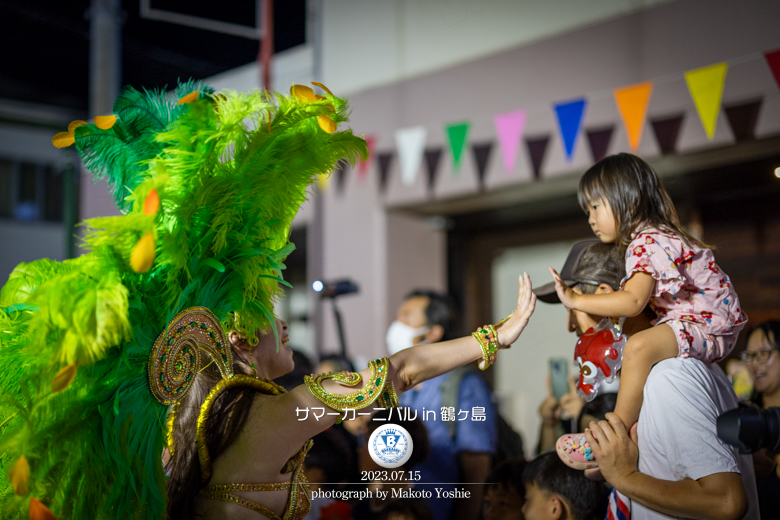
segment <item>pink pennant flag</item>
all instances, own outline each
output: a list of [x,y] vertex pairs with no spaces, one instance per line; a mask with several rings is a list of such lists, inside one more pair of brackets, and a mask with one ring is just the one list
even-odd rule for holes
[[525,110],[518,110],[499,114],[494,116],[494,122],[502,154],[504,167],[506,172],[512,172],[514,169],[518,150],[521,140],[526,120],[527,114]]
[[376,140],[376,136],[372,134],[364,137],[366,142],[369,156],[365,161],[361,161],[358,168],[358,172],[359,178],[363,179],[367,175],[368,169],[370,163],[373,158],[375,148]]

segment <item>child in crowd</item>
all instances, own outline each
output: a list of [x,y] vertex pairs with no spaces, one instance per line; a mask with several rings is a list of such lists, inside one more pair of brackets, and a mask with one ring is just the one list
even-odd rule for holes
[[[615,243],[626,252],[626,274],[619,291],[606,294],[579,294],[566,285],[555,270],[550,268],[560,300],[566,307],[598,316],[613,317],[634,317],[649,304],[658,317],[653,327],[631,336],[624,348],[620,388],[615,412],[629,429],[637,421],[643,398],[643,389],[651,368],[662,359],[690,356],[708,363],[716,362],[726,357],[733,348],[738,334],[747,320],[729,278],[716,264],[712,251],[699,240],[683,230],[670,197],[652,168],[638,157],[628,154],[619,154],[604,158],[587,171],[580,181],[578,193],[580,205],[589,216],[588,222],[596,236],[606,243]],[[567,464],[579,469],[596,468],[597,464],[581,433],[562,437],[557,444],[558,453]]]
[[523,473],[523,480],[525,488],[525,501],[522,511],[526,520],[592,520],[596,518],[601,489],[601,484],[586,478],[583,473],[566,466],[554,452],[548,452],[527,463]]
[[525,490],[522,477],[526,462],[523,458],[513,458],[504,461],[493,468],[486,478],[485,490],[483,495],[482,510],[484,520],[524,520],[522,509],[525,499]]

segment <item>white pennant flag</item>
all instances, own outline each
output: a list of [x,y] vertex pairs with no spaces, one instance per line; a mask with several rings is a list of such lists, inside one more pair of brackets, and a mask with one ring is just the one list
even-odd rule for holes
[[398,150],[401,172],[401,178],[402,182],[405,186],[409,186],[413,185],[417,177],[421,164],[426,142],[427,132],[425,128],[420,126],[397,130],[395,134],[396,145]]

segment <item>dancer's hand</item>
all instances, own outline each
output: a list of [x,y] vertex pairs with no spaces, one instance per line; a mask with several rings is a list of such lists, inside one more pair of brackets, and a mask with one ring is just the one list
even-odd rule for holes
[[577,293],[571,288],[566,285],[560,275],[550,266],[549,270],[552,275],[556,292],[562,304],[569,309],[574,309],[576,305]]
[[509,348],[518,338],[526,326],[535,308],[536,300],[536,296],[532,291],[532,284],[529,276],[525,273],[519,279],[519,291],[517,307],[509,319],[496,329],[500,348]]
[[602,474],[605,480],[620,490],[625,480],[638,471],[638,442],[635,424],[630,433],[620,418],[614,413],[606,414],[607,421],[591,422],[589,429],[585,429],[585,436],[599,465]]

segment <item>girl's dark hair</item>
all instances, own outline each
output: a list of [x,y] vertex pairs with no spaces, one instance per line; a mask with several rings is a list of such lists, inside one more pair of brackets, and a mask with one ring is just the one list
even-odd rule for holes
[[[195,516],[195,503],[198,492],[205,484],[201,482],[201,466],[197,451],[196,442],[197,421],[202,404],[209,393],[222,377],[216,365],[212,362],[199,372],[190,390],[179,403],[173,430],[173,440],[174,452],[165,468],[169,478],[167,485],[167,518],[171,520],[185,519],[189,520]],[[211,460],[215,460],[222,452],[236,440],[248,418],[256,390],[248,388],[235,387],[224,391],[214,400],[206,427],[206,442]],[[234,352],[233,373],[251,375],[251,368]]]
[[631,154],[621,153],[604,158],[586,171],[579,183],[578,198],[581,208],[588,214],[589,202],[603,200],[608,203],[616,219],[617,244],[623,252],[631,241],[631,234],[641,230],[638,226],[645,225],[655,228],[667,228],[689,245],[694,244],[703,248],[709,247],[683,230],[671,199],[654,170],[643,159]]
[[[751,329],[747,335],[748,339],[756,330],[762,330],[768,342],[771,343],[774,349],[780,350],[780,320],[768,320],[757,325]],[[763,408],[763,395],[754,389],[750,398],[750,402],[762,408]]]
[[525,491],[523,481],[523,472],[527,463],[524,458],[518,457],[504,460],[493,468],[488,475],[485,482],[488,489],[496,488],[501,485],[507,490],[518,494],[523,498]]

